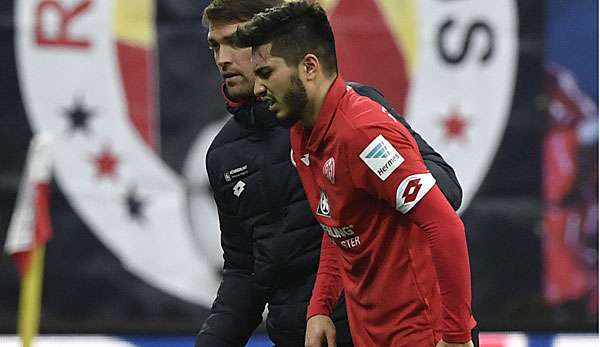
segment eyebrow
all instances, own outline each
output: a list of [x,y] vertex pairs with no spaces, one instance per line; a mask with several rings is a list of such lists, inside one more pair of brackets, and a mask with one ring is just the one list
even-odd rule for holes
[[[229,35],[224,37],[221,39],[221,44],[230,45],[232,44],[233,40],[233,35]],[[216,46],[220,44],[219,42],[212,37],[209,36],[207,39],[208,44],[211,46]]]
[[223,43],[227,45],[231,45],[233,41],[233,35],[234,34],[223,37],[222,42]]

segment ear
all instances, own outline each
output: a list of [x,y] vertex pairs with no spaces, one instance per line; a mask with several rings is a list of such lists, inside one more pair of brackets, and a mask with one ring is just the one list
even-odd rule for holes
[[313,54],[306,54],[300,64],[300,73],[304,75],[307,81],[314,80],[317,76],[321,69],[320,62],[317,56]]

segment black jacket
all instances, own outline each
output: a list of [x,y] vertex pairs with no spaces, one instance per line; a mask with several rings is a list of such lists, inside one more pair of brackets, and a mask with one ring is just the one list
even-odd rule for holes
[[[228,109],[234,115],[221,130],[209,148],[206,160],[208,175],[218,209],[224,258],[223,279],[209,315],[199,333],[196,343],[197,347],[243,347],[261,321],[264,308],[268,303],[269,311],[266,324],[269,336],[278,347],[300,347],[304,345],[305,317],[318,266],[322,230],[314,219],[297,174],[290,160],[289,130],[276,125],[274,116],[262,102]],[[460,205],[462,192],[452,168],[417,134],[411,130],[427,166],[436,179],[439,186],[456,210]],[[342,299],[332,316],[336,324],[338,343],[351,342],[346,320],[345,306]],[[374,88],[350,83],[358,93],[369,97],[383,105],[409,129],[408,125]]]

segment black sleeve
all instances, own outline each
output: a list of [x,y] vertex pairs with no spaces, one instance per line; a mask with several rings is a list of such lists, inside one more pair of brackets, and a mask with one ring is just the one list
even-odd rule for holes
[[[240,229],[238,220],[224,211],[217,193],[214,197],[218,207],[221,235],[221,241],[224,253],[224,266],[223,277],[215,300],[211,308],[209,315],[201,328],[196,340],[195,347],[243,347],[262,320],[262,313],[266,303],[254,286],[252,273],[254,263],[252,247],[252,240]],[[213,180],[211,180],[211,185],[214,190]],[[209,180],[211,176],[209,172]]]
[[380,92],[371,87],[354,82],[347,83],[360,95],[366,96],[380,104],[386,108],[390,114],[400,121],[410,132],[415,139],[422,157],[427,167],[435,178],[438,186],[454,209],[458,210],[461,205],[462,199],[462,190],[455,173],[452,167],[444,160],[442,156],[433,149],[418,133],[414,131],[402,116],[388,103]]

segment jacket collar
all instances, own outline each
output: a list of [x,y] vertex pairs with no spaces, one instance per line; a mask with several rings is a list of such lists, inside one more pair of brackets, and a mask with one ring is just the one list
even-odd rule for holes
[[266,130],[277,126],[277,123],[275,114],[269,110],[268,103],[256,100],[244,100],[237,102],[230,99],[227,95],[224,83],[221,88],[221,91],[226,103],[228,111],[240,122],[246,126],[249,130]]
[[328,92],[322,105],[311,132],[307,144],[307,149],[311,152],[316,152],[331,124],[335,114],[336,109],[341,99],[347,91],[346,85],[343,79],[338,75]]
[[228,108],[235,109],[239,108],[249,103],[247,101],[243,100],[242,100],[238,102],[231,100],[227,94],[225,83],[224,82],[221,86],[221,91],[223,98],[224,98]]

